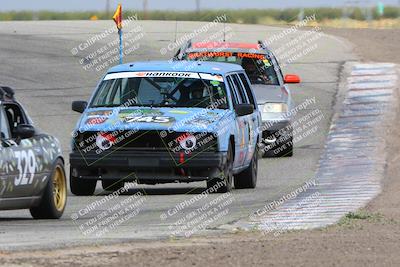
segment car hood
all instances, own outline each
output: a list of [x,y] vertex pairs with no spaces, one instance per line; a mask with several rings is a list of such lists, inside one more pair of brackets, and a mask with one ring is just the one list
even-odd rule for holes
[[118,130],[151,130],[189,132],[199,131],[206,132],[213,132],[217,131],[219,122],[225,117],[232,113],[230,110],[197,108],[180,108],[156,107],[152,108],[148,107],[119,107],[117,108],[93,108],[87,109],[83,115],[78,128],[80,132],[91,131],[99,131],[110,132]]
[[281,86],[277,85],[269,85],[253,84],[252,87],[256,97],[257,103],[258,105],[263,104],[269,102],[277,102],[286,103],[288,100],[288,96],[285,90]]

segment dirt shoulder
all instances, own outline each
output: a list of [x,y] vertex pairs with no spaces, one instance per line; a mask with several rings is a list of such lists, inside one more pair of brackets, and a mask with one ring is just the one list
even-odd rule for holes
[[[251,266],[264,265],[279,266],[283,265],[298,266],[358,266],[362,265],[373,266],[400,266],[400,260],[400,193],[400,157],[398,153],[400,149],[400,122],[398,117],[391,129],[387,129],[389,158],[383,192],[361,212],[342,220],[340,224],[325,229],[285,233],[276,237],[272,234],[266,235],[259,233],[240,233],[209,238],[195,238],[177,241],[171,241],[148,243],[128,243],[103,247],[88,247],[36,252],[0,253],[0,264],[9,265],[15,264],[19,265],[64,266],[123,266],[127,265],[152,266]],[[346,38],[355,44],[356,51],[365,61],[391,62],[400,63],[400,56],[398,44],[400,43],[400,30],[380,30],[326,29],[324,32]]]

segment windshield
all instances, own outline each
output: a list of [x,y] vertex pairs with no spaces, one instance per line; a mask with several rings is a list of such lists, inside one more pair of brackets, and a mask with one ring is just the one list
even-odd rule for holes
[[276,72],[270,58],[268,58],[265,54],[247,53],[219,52],[192,52],[185,55],[185,60],[211,61],[233,63],[241,65],[245,71],[249,78],[252,84],[280,85],[279,83]]
[[156,72],[130,72],[128,73],[122,73],[108,74],[101,83],[90,106],[95,107],[138,106],[163,107],[191,107],[228,109],[228,107],[225,87],[222,76],[208,74],[188,73],[178,73]]

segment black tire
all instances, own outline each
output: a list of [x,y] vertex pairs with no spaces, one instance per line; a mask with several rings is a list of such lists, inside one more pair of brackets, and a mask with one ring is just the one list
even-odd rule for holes
[[211,192],[214,193],[223,193],[230,192],[232,189],[233,175],[233,151],[232,146],[233,145],[229,144],[227,155],[227,159],[224,168],[223,172],[221,174],[222,177],[217,177],[207,181],[207,188],[210,189],[214,187],[215,185],[216,189],[216,190]]
[[50,178],[43,193],[42,197],[38,206],[30,207],[30,213],[34,219],[59,219],[62,215],[64,211],[66,205],[67,199],[67,186],[64,165],[62,161],[58,159],[55,165]]
[[110,191],[117,191],[123,187],[125,183],[124,181],[120,180],[103,180],[101,181],[103,190]]
[[253,155],[252,159],[248,167],[244,170],[238,174],[234,176],[234,183],[235,189],[255,188],[257,183],[258,163],[258,149],[256,148]]
[[90,196],[94,194],[96,188],[97,180],[85,179],[79,178],[72,175],[72,168],[71,166],[70,173],[70,187],[72,194],[76,195],[77,196]]

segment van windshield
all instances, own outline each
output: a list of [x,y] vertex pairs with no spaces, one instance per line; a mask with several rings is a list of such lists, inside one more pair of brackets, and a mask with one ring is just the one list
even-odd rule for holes
[[189,73],[151,72],[128,72],[120,73],[108,74],[100,84],[90,105],[92,107],[142,106],[159,107],[193,107],[208,108],[227,109],[228,105],[225,87],[222,76],[209,74]]

